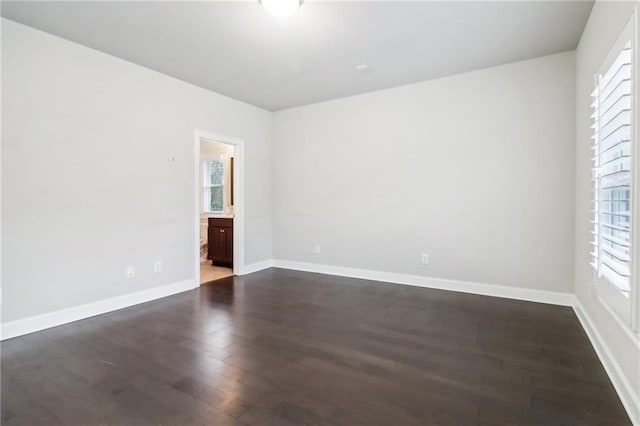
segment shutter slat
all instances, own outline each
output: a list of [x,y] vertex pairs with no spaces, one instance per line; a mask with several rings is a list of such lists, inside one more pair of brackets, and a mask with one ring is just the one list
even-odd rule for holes
[[[631,108],[631,95],[627,93],[622,93],[619,98],[612,100],[611,105],[607,109],[603,109],[600,114],[597,110],[591,115],[598,115],[602,116],[605,121],[607,116],[614,113],[615,108],[621,109],[619,108]],[[599,117],[595,117],[593,121],[599,121]]]
[[602,252],[604,252],[613,258],[618,262],[623,263],[628,263],[630,259],[628,255],[607,245],[599,244],[599,246]]
[[599,128],[599,132],[602,134],[601,138],[605,140],[617,131],[626,126],[630,126],[630,110],[626,109],[621,111],[607,122],[602,122]]
[[602,81],[600,93],[604,90],[608,90],[612,84],[621,79],[626,75],[630,73],[631,67],[630,67],[632,58],[630,48],[624,48],[609,68],[602,76]]
[[615,225],[609,222],[600,222],[599,225],[606,228],[621,231],[628,232],[629,230],[629,228],[628,227],[624,227],[619,225]]
[[615,123],[615,126],[612,126],[610,122],[609,128],[605,129],[601,127],[600,130],[600,142],[603,143],[609,138],[616,134],[621,133],[630,132],[630,124],[627,122],[623,122],[619,123]]
[[603,256],[602,262],[614,272],[618,275],[625,277],[629,277],[629,271],[628,264],[624,263],[620,263],[613,261],[609,258]]
[[599,109],[606,110],[609,108],[612,103],[614,103],[620,94],[630,92],[630,78],[621,81],[609,92],[606,95],[603,93],[600,98],[599,105]]
[[622,154],[622,155],[615,156],[611,159],[607,161],[602,162],[600,165],[602,167],[613,164],[616,162],[620,163],[626,161],[630,158],[630,155],[626,154]]
[[617,245],[628,248],[630,245],[629,241],[622,240],[611,236],[606,234],[602,234],[602,238],[607,240]]
[[617,145],[619,143],[627,141],[630,141],[631,137],[630,126],[621,126],[608,135],[605,136],[602,132],[599,136],[600,139],[598,145],[601,154],[607,151],[612,147]]
[[614,92],[623,84],[631,81],[631,68],[630,63],[625,63],[617,70],[615,75],[610,79],[600,92],[600,96],[605,102],[610,94]]
[[618,213],[602,212],[601,210],[600,214],[609,215],[607,216],[625,217],[630,217],[630,214],[628,213]]

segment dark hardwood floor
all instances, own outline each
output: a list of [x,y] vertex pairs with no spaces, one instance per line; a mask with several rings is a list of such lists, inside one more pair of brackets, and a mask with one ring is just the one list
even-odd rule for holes
[[221,279],[193,291],[2,342],[2,425],[72,424],[167,425],[358,425],[624,425],[631,424],[606,374],[571,308],[277,269],[271,269],[247,276]]

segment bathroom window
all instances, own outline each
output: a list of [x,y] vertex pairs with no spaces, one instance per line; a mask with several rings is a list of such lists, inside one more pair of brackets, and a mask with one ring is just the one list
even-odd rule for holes
[[202,187],[203,189],[203,212],[208,213],[222,213],[224,210],[224,161],[222,158],[218,160],[205,160],[202,167],[203,183]]

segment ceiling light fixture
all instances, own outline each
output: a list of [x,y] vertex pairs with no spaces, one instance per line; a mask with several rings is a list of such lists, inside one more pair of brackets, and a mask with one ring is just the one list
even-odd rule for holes
[[303,4],[304,0],[258,0],[258,1],[266,11],[275,16],[280,17],[284,17],[289,16],[296,12],[299,7]]

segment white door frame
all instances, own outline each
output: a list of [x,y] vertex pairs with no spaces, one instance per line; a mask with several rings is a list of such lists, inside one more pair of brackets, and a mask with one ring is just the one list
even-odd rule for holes
[[244,140],[239,138],[224,135],[203,130],[196,129],[194,133],[194,208],[195,223],[194,230],[195,287],[200,287],[200,227],[201,205],[200,146],[201,140],[205,140],[234,146],[234,164],[233,177],[234,181],[233,254],[233,271],[235,275],[241,275],[244,262],[245,249],[244,234]]

